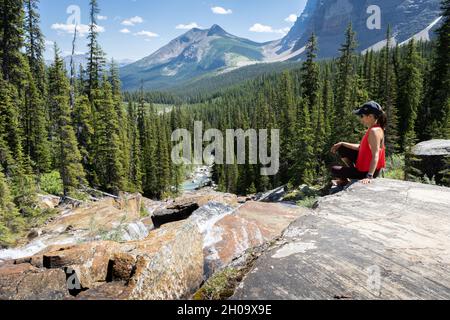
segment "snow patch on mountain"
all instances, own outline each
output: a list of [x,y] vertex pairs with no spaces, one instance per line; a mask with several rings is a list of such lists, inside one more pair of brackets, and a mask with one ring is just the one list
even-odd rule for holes
[[404,45],[409,43],[410,41],[414,39],[416,41],[430,41],[431,37],[430,36],[430,31],[439,23],[442,18],[442,16],[441,16],[434,21],[426,28],[400,44],[400,45]]

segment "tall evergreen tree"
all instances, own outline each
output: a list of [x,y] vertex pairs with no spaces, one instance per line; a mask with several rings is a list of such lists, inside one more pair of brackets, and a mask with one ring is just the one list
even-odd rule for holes
[[39,0],[24,0],[25,4],[25,43],[26,53],[33,77],[40,92],[43,96],[45,93],[45,63],[43,55],[45,50],[45,42],[44,37],[40,28],[40,17],[38,9]]
[[408,51],[400,71],[399,88],[399,97],[398,101],[400,114],[403,120],[400,124],[400,131],[402,139],[402,150],[407,152],[416,142],[416,135],[415,128],[418,112],[423,96],[423,77],[421,70],[422,60],[419,55],[414,40],[412,40],[408,45]]
[[54,111],[55,125],[54,157],[56,166],[59,170],[63,181],[65,196],[85,183],[85,173],[81,163],[82,159],[77,143],[75,132],[72,126],[70,105],[69,104],[69,93],[70,89],[68,80],[63,62],[59,54],[59,50],[55,44],[55,57],[54,62],[50,68],[49,73],[49,103]]
[[0,167],[0,246],[10,245],[13,244],[14,237],[16,237],[23,227],[24,222],[17,209],[12,199],[9,186],[2,171]]
[[432,71],[430,75],[431,79],[430,84],[424,104],[425,107],[422,113],[424,115],[421,138],[425,140],[433,138],[449,138],[448,130],[442,129],[448,126],[447,122],[450,111],[449,107],[450,91],[450,0],[442,0],[441,9],[442,7],[442,26],[437,30],[438,37],[433,60]]
[[380,83],[379,92],[380,102],[386,112],[388,119],[388,124],[386,130],[386,139],[385,137],[387,152],[388,155],[394,154],[398,150],[400,139],[398,133],[398,119],[396,102],[397,96],[396,88],[397,84],[396,76],[394,71],[392,49],[391,51],[392,43],[391,27],[388,27],[386,41],[386,45],[382,52],[379,73]]
[[27,78],[24,83],[24,99],[21,114],[22,130],[25,138],[23,143],[26,154],[32,162],[34,168],[37,173],[44,173],[49,171],[51,167],[51,158],[50,145],[48,140],[47,121],[45,106],[42,92],[40,91],[31,71],[28,66],[28,62],[25,62],[24,65]]
[[121,145],[119,135],[119,125],[117,113],[114,104],[111,85],[105,75],[102,83],[101,94],[101,100],[97,107],[97,116],[95,130],[96,137],[95,146],[95,170],[99,185],[104,190],[117,194],[124,186],[124,170],[122,164],[122,158]]
[[98,39],[98,32],[97,17],[100,12],[97,0],[90,0],[90,19],[88,39],[89,42],[88,45],[89,54],[87,67],[88,79],[88,85],[87,92],[90,100],[93,101],[93,91],[99,88],[100,84],[100,80],[101,73],[104,67],[105,61],[104,53],[99,44]]
[[23,77],[21,68],[22,64],[22,54],[20,50],[23,46],[23,39],[24,31],[23,29],[24,19],[23,0],[2,0],[0,4],[0,60],[3,78],[15,85],[19,84]]
[[[302,137],[306,140],[303,148],[310,149],[310,152],[306,152],[307,156],[312,158],[304,158],[304,162],[314,162],[314,164],[306,165],[308,173],[303,175],[308,176],[307,180],[311,180],[311,176],[314,172],[309,172],[309,168],[315,166],[315,173],[319,172],[321,165],[320,161],[323,150],[325,141],[324,136],[325,131],[324,124],[324,116],[320,96],[320,88],[321,84],[319,74],[319,68],[318,64],[315,60],[317,56],[317,39],[313,32],[308,42],[307,47],[306,59],[302,66],[302,82],[301,82],[303,101],[309,107],[308,114],[303,110],[298,116],[304,119],[298,119],[301,123],[299,128]],[[306,150],[300,150],[300,155],[304,155]]]
[[350,24],[347,29],[345,42],[339,50],[341,54],[337,64],[338,71],[337,72],[335,105],[336,111],[336,119],[334,127],[333,136],[336,141],[341,141],[353,139],[354,134],[353,130],[354,126],[354,120],[350,112],[356,107],[352,103],[351,98],[352,96],[351,91],[355,76],[354,63],[355,54],[354,52],[357,45],[355,32],[353,31],[352,24]]

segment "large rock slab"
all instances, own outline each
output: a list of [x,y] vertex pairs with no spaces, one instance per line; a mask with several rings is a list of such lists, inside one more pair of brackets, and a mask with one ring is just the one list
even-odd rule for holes
[[[79,299],[161,300],[166,299],[180,299],[187,298],[198,289],[203,280],[203,238],[194,222],[185,221],[166,225],[152,232],[145,240],[122,243],[107,241],[101,241],[63,247],[53,246],[30,258],[20,259],[2,264],[0,268],[0,299],[33,299],[41,294],[43,299],[65,299],[72,295]],[[73,276],[72,282],[65,280]]]
[[229,264],[234,258],[238,257],[244,252],[249,249],[257,247],[280,236],[289,225],[291,223],[299,217],[309,212],[309,210],[295,206],[283,204],[254,202],[250,201],[236,209],[236,208],[222,204],[211,202],[194,213],[193,218],[198,224],[200,229],[204,236],[205,266],[205,273],[207,278],[214,272]]
[[107,198],[101,200],[97,202],[89,202],[74,208],[67,206],[63,206],[59,208],[60,214],[38,230],[32,230],[29,235],[29,241],[16,248],[11,248],[4,250],[0,250],[0,262],[6,260],[23,258],[34,255],[48,247],[54,245],[63,246],[86,242],[106,240],[122,241],[141,240],[146,238],[153,227],[152,225],[147,227],[141,216],[142,197],[138,194],[134,195],[127,195],[119,199]]
[[249,273],[234,294],[233,299],[386,299],[450,299],[450,189],[441,187],[384,179],[378,179],[370,185],[355,184],[346,191],[336,195],[323,198],[315,212],[301,217],[288,228],[281,239],[267,251],[256,263],[253,270]]

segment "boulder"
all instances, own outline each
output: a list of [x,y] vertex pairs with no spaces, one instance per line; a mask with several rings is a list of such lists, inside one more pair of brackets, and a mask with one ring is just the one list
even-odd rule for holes
[[25,263],[20,265],[8,264],[0,264],[0,300],[57,300],[66,299],[70,297],[66,284],[66,275],[64,271],[60,269],[56,270],[48,270],[35,268],[30,264]]
[[369,185],[355,183],[345,191],[335,195],[322,198],[314,212],[299,218],[284,232],[283,236],[264,252],[235,292],[233,299],[265,300],[332,299],[450,299],[450,248],[448,244],[450,231],[450,189],[442,187],[385,179],[378,179]]
[[437,184],[441,184],[444,176],[443,173],[444,169],[450,170],[448,166],[450,155],[450,140],[431,140],[417,144],[413,149],[413,154],[417,157],[419,161],[414,161],[414,167],[420,170],[422,174],[426,176],[430,179],[434,178]]
[[413,149],[413,154],[417,156],[446,156],[450,155],[450,140],[432,140],[428,141],[422,142],[416,145]]
[[50,195],[37,195],[38,199],[38,205],[40,209],[53,209],[57,207],[60,203],[61,202],[61,198],[56,196]]
[[158,300],[187,298],[198,289],[203,281],[203,239],[196,224],[190,221],[186,221],[166,225],[152,232],[145,240],[122,243],[103,241],[61,247],[53,246],[30,258],[14,260],[0,265],[0,299],[34,299],[38,297],[45,299],[67,299],[74,296],[78,299]]
[[92,289],[81,293],[78,298],[83,299],[106,299],[151,300],[182,299],[189,297],[199,287],[203,280],[203,263],[202,238],[195,223],[185,221],[166,225],[160,229],[153,231],[146,240],[126,243],[121,246],[121,251],[113,256],[110,260],[107,281]]

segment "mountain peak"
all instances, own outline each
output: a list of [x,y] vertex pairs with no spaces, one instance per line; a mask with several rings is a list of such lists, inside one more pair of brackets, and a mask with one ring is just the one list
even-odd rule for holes
[[221,36],[228,35],[228,34],[223,28],[216,24],[215,24],[209,29],[208,36],[212,36],[216,35]]

